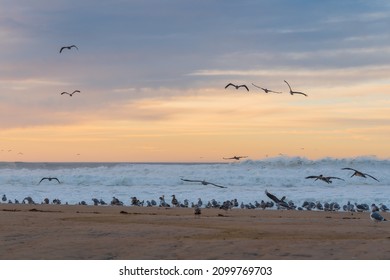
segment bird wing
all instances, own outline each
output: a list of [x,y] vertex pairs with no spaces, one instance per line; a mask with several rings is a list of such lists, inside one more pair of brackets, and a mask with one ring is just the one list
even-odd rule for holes
[[319,177],[320,176],[311,175],[313,176],[308,176],[304,178],[307,179],[315,179],[313,178],[318,179]]
[[230,86],[236,86],[234,84],[230,83],[226,85],[225,88],[225,89]]
[[337,177],[327,177],[325,178],[332,179],[337,179],[345,181],[344,180],[344,179]]
[[358,171],[356,169],[350,168],[342,168],[342,170],[347,170]]
[[53,178],[51,179],[58,181],[56,182],[60,183],[59,179],[57,178]]
[[80,90],[75,90],[71,93],[73,94],[77,92],[78,93],[80,93]]
[[292,90],[289,84],[285,79],[284,81],[288,86],[290,90],[291,93],[292,91]]
[[272,91],[274,90],[267,90],[270,92],[281,94],[283,92]]
[[205,183],[210,184],[217,187],[222,188],[227,188],[227,187],[215,184],[213,183],[207,182]]
[[265,189],[265,194],[272,200],[276,203],[280,203],[280,201],[277,197],[270,193],[266,190]]
[[246,88],[247,91],[249,91],[248,87],[245,85],[241,85],[238,87],[242,87]]
[[49,178],[45,177],[41,179],[38,184],[39,184],[44,180],[45,180]]
[[264,90],[265,89],[252,83],[252,85],[256,87],[257,88]]
[[306,96],[308,95],[302,92],[293,91],[292,94],[300,94]]
[[379,180],[372,176],[366,173],[362,173],[366,176],[368,176],[375,180],[379,182]]
[[235,159],[233,157],[229,158],[222,158],[226,160]]
[[78,47],[76,45],[72,45],[71,47],[70,45],[70,48],[74,47],[75,48],[78,50]]
[[67,47],[61,47],[60,51],[59,52],[60,54],[63,50],[64,49]]
[[183,179],[181,178],[182,181],[191,182],[204,182],[200,180],[195,180]]
[[71,95],[67,92],[62,92],[61,95],[66,94]]

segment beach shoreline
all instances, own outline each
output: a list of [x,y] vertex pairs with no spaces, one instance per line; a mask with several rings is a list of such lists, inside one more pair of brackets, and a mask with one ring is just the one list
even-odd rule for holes
[[[324,260],[335,260],[340,259],[351,260],[390,259],[390,222],[376,223],[370,220],[368,211],[363,213],[283,210],[262,210],[234,209],[226,211],[219,209],[202,209],[201,215],[195,216],[192,208],[139,207],[135,206],[106,206],[5,204],[0,204],[0,239],[2,243],[0,259],[7,260],[86,260],[106,260],[110,259],[125,260],[183,259],[212,260],[228,259],[237,260],[261,259],[280,260],[292,259],[303,260],[311,259]],[[381,212],[383,216],[389,220],[390,214]]]

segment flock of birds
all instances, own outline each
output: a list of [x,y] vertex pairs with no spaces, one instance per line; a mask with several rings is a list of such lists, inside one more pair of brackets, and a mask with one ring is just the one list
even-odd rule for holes
[[[70,46],[65,46],[61,47],[59,53],[62,53],[64,49],[72,50],[70,49],[74,48],[78,50],[78,47],[75,45],[68,45]],[[80,90],[75,90],[71,93],[65,91],[59,94],[63,95],[65,94],[70,96],[71,97],[74,95],[72,94],[79,93],[80,93]]]
[[[321,174],[319,175],[315,175],[307,176],[306,179],[310,179],[321,180],[329,184],[332,183],[332,179],[345,180],[343,179],[338,177],[330,176],[324,176]],[[350,170],[355,172],[351,175],[351,177],[356,176],[365,178],[369,177],[379,182],[379,180],[374,177],[373,176],[366,173],[364,173],[355,169],[346,167],[347,168],[342,168],[342,170]]]
[[[386,212],[390,210],[385,204],[380,203],[378,207],[374,202],[371,206],[365,203],[361,204],[356,203],[352,204],[349,200],[345,205],[341,206],[336,202],[328,202],[322,203],[318,201],[304,201],[301,206],[297,206],[292,200],[287,201],[286,197],[279,198],[275,195],[265,190],[265,194],[270,200],[267,201],[263,200],[252,203],[244,204],[243,202],[239,203],[237,199],[233,199],[220,202],[214,199],[213,199],[204,204],[201,198],[198,198],[198,201],[190,203],[188,199],[184,199],[183,202],[179,201],[175,195],[171,195],[172,198],[170,202],[167,202],[164,195],[159,197],[159,203],[154,200],[141,201],[136,197],[130,197],[130,206],[145,207],[161,207],[168,208],[172,207],[179,208],[193,208],[195,217],[201,215],[202,209],[214,208],[215,209],[221,209],[227,211],[234,208],[249,209],[262,209],[262,210],[275,208],[279,210],[290,210],[309,211],[313,210],[320,211],[334,211],[357,212],[366,212],[370,211],[370,218],[376,222],[387,221],[379,212]],[[19,204],[54,204],[58,205],[62,204],[60,199],[53,199],[51,203],[47,197],[40,203],[36,203],[30,196],[26,197],[20,202],[15,199],[15,201],[8,200],[5,194],[2,197],[2,202],[12,204],[12,203]],[[93,205],[97,206],[102,205],[121,206],[125,206],[124,202],[115,197],[113,197],[110,203],[106,203],[103,199],[92,198]],[[80,201],[77,205],[88,205],[87,201]],[[191,180],[184,180],[194,182]],[[203,183],[205,181],[199,181]]]
[[[237,91],[239,88],[243,88],[246,89],[249,93],[249,89],[248,86],[244,84],[240,85],[232,84],[234,83],[230,83],[226,85],[225,88],[226,89],[229,87],[234,87]],[[285,80],[284,81],[287,85],[289,89],[289,93],[292,95],[297,94],[303,95],[307,97],[308,95],[305,93],[298,91],[293,91],[289,83]],[[266,93],[275,93],[280,94],[283,92],[277,91],[276,91],[261,87],[256,85],[252,83],[253,86],[264,91]]]

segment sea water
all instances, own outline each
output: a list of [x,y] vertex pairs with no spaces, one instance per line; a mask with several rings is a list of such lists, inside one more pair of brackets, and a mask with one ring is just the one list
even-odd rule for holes
[[[131,205],[131,197],[137,197],[140,201],[155,200],[158,204],[160,196],[164,195],[168,203],[171,199],[171,195],[175,194],[177,199],[182,202],[186,199],[190,202],[197,202],[200,197],[205,204],[213,199],[219,202],[235,199],[246,204],[270,200],[265,194],[266,189],[279,198],[285,196],[299,207],[304,201],[337,202],[341,205],[348,203],[382,203],[390,206],[390,160],[371,157],[362,157],[341,159],[327,158],[312,160],[306,158],[282,156],[260,160],[251,160],[217,163],[48,163],[0,162],[0,198],[4,193],[9,201],[22,200],[29,196],[37,203],[41,203],[46,197],[50,200],[60,199],[62,203],[75,204],[84,201],[88,204],[93,204],[92,198],[102,199],[108,203],[115,197],[122,201],[125,205]],[[341,177],[345,181],[335,179],[329,184],[321,180],[305,179],[309,175],[320,175]],[[353,171],[341,169],[345,167],[350,167],[371,175],[379,180],[379,182],[369,177],[365,178],[355,176],[351,177]],[[222,188],[183,181],[180,179],[203,180],[227,187]],[[43,177],[57,177],[61,182],[45,180],[39,183]]]

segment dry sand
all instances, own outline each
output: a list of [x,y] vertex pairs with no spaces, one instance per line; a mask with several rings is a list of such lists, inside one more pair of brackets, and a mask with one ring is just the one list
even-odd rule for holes
[[[199,260],[220,259],[242,260],[249,259],[296,259],[300,260],[311,259],[325,260],[344,259],[381,259],[390,260],[390,222],[375,223],[369,219],[369,213],[324,212],[310,211],[248,210],[235,209],[227,211],[216,209],[202,209],[202,214],[195,218],[193,209],[104,206],[37,205],[0,204],[0,259],[16,260],[49,259],[79,260],[86,259],[104,260],[109,259],[136,259],[140,260],[165,259],[195,259]],[[386,219],[390,220],[390,213],[382,213]]]

